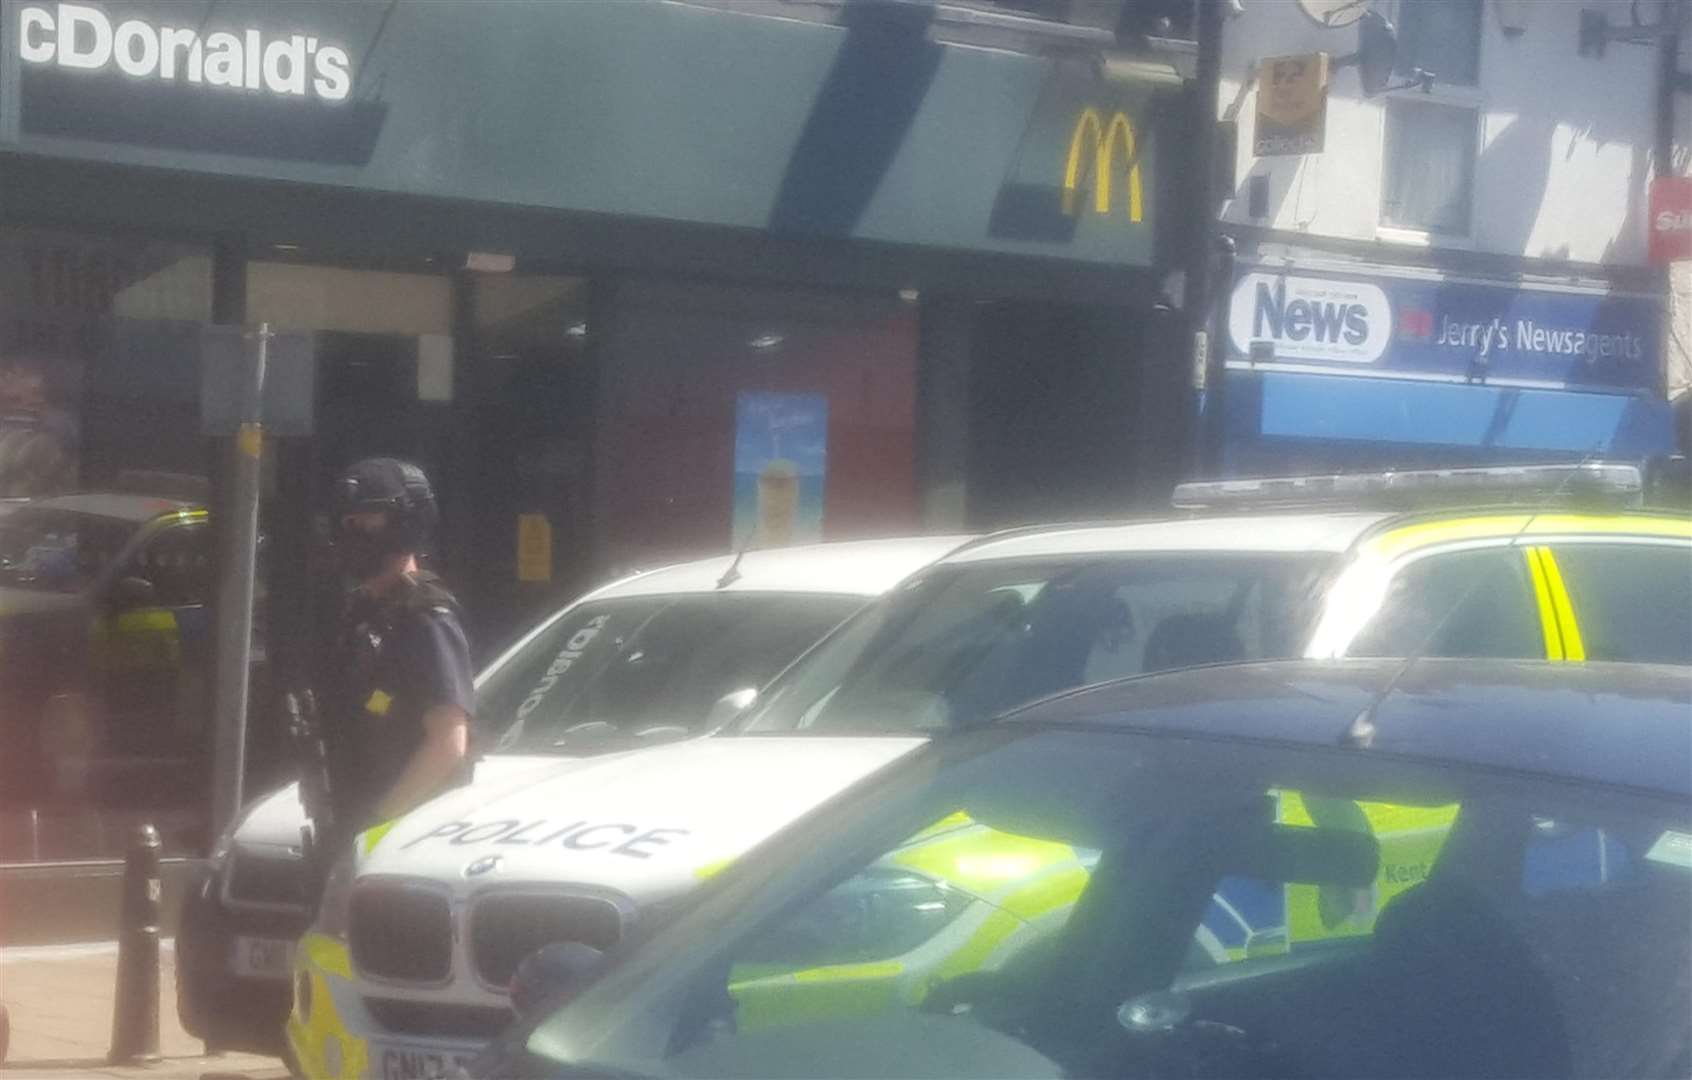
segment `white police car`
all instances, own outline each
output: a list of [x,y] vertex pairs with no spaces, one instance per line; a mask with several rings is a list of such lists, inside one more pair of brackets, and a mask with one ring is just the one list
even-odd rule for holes
[[[751,847],[861,777],[913,750],[923,735],[979,724],[1031,700],[1083,685],[1170,668],[1288,657],[1437,655],[1692,662],[1692,518],[1561,505],[1552,508],[1408,512],[1335,510],[1206,515],[1125,524],[1021,529],[964,545],[919,573],[837,630],[771,686],[757,705],[717,737],[545,768],[447,796],[362,839],[358,853],[335,873],[319,919],[298,952],[289,1042],[308,1076],[429,1076],[451,1069],[512,1017],[506,985],[525,956],[559,940],[606,948]],[[1636,493],[1637,473],[1606,467],[1429,477],[1472,494],[1477,481],[1564,486],[1573,478]],[[1187,502],[1228,504],[1241,489],[1213,484],[1181,492]],[[1281,487],[1261,484],[1249,496],[1282,498]],[[1001,856],[988,843],[979,863],[990,871]]]
[[[842,619],[920,566],[959,545],[961,537],[936,537],[823,544],[716,558],[637,574],[590,593],[544,622],[488,667],[477,679],[477,712],[483,730],[503,733],[498,746],[478,764],[472,792],[479,793],[559,764],[560,757],[606,754],[697,730],[719,699],[741,700]],[[254,802],[220,839],[186,895],[177,942],[178,1009],[185,1029],[216,1046],[281,1054],[294,946],[311,918],[300,842],[304,816],[296,784]]]

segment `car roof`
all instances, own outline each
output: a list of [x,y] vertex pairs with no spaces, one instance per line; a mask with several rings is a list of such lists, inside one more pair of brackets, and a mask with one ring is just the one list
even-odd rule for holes
[[1017,711],[1014,722],[1177,732],[1330,747],[1343,746],[1348,729],[1384,689],[1391,688],[1372,713],[1373,736],[1359,753],[1401,755],[1628,787],[1692,799],[1692,671],[1682,667],[1631,664],[1425,659],[1412,664],[1394,684],[1403,660],[1284,661],[1202,667],[1133,678],[1072,692]]
[[194,503],[182,500],[148,495],[94,492],[57,496],[32,500],[17,509],[36,508],[59,509],[122,520],[138,525],[163,515],[198,509]]
[[[970,540],[969,536],[929,536],[825,543],[748,551],[739,556],[725,555],[646,571],[602,587],[584,599],[608,599],[664,594],[782,592],[874,597],[881,594],[908,576]],[[727,584],[722,583],[732,565],[737,572]]]
[[1287,513],[1252,515],[1218,515],[1110,523],[1061,525],[1011,530],[985,537],[944,559],[947,564],[1032,557],[1152,551],[1190,552],[1344,552],[1367,531],[1394,515],[1378,512],[1335,512],[1331,513]]
[[1287,511],[1256,514],[1214,513],[1133,521],[1036,526],[995,533],[967,545],[942,560],[947,565],[1013,559],[1138,552],[1271,553],[1344,554],[1366,539],[1403,527],[1416,526],[1413,546],[1439,541],[1439,526],[1472,523],[1476,528],[1506,535],[1521,529],[1529,514],[1534,518],[1530,532],[1615,532],[1619,524],[1644,533],[1681,537],[1686,533],[1687,516],[1637,510],[1572,512],[1564,508],[1488,507],[1428,511]]

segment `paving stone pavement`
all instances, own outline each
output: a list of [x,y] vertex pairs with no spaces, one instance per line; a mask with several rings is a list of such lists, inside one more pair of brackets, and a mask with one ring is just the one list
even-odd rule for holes
[[173,952],[167,944],[161,951],[160,1022],[160,1061],[151,1065],[114,1067],[105,1063],[111,1035],[116,965],[116,946],[110,943],[0,949],[0,1000],[10,1015],[10,1048],[0,1067],[0,1080],[69,1080],[76,1077],[123,1078],[130,1080],[212,1080],[224,1077],[245,1080],[285,1080],[288,1071],[275,1059],[243,1054],[204,1056],[204,1047],[181,1029],[175,1014]]

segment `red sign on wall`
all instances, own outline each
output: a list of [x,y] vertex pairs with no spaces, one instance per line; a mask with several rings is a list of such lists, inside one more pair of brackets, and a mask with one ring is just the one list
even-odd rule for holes
[[1649,257],[1652,264],[1664,265],[1678,260],[1692,259],[1692,177],[1661,177],[1653,180],[1649,200]]

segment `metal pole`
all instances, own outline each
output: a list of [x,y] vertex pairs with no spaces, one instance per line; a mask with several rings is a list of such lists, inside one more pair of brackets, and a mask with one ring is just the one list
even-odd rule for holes
[[1185,279],[1185,309],[1189,333],[1187,340],[1193,398],[1193,423],[1189,439],[1189,472],[1196,474],[1216,466],[1220,445],[1220,412],[1223,394],[1221,355],[1212,327],[1213,287],[1217,229],[1216,164],[1225,0],[1198,0],[1197,52],[1193,94],[1191,184],[1193,203]]
[[236,817],[242,805],[250,671],[250,663],[263,440],[262,401],[269,342],[273,334],[266,323],[248,338],[257,346],[242,353],[251,360],[242,373],[240,425],[231,450],[224,504],[216,509],[224,518],[217,610],[216,731],[214,773],[213,834],[219,833]]
[[[1674,150],[1675,142],[1676,99],[1678,93],[1680,36],[1684,13],[1683,0],[1671,0],[1661,8],[1662,30],[1658,42],[1657,102],[1655,121],[1654,174],[1660,179],[1675,176]],[[1658,282],[1663,297],[1665,357],[1660,358],[1655,386],[1658,393],[1666,395],[1668,388],[1667,382],[1666,343],[1673,340],[1674,324],[1685,312],[1676,304],[1673,289],[1673,267],[1660,267]]]
[[1671,0],[1662,10],[1662,31],[1659,37],[1654,173],[1658,178],[1674,176],[1675,108],[1679,69],[1680,34],[1683,15],[1683,0]]

